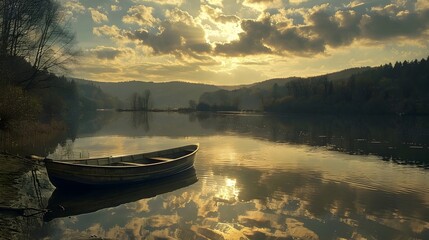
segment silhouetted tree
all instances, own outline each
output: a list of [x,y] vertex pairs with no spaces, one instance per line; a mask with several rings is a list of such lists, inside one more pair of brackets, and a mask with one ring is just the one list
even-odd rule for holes
[[[21,57],[32,63],[32,74],[21,79],[14,79],[16,83],[27,89],[37,86],[39,82],[47,80],[41,77],[41,72],[47,72],[53,70],[65,70],[66,63],[74,58],[78,52],[74,50],[74,36],[68,29],[64,11],[61,11],[59,3],[52,0],[0,0],[0,60],[3,61],[9,57]],[[0,67],[6,67],[2,63]]]

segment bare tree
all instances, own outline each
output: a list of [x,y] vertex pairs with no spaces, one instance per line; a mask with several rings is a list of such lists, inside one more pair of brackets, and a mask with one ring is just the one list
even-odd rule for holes
[[64,67],[63,64],[74,56],[73,46],[74,36],[66,27],[66,20],[63,13],[60,10],[60,6],[58,3],[50,1],[45,1],[46,6],[45,7],[43,17],[40,26],[40,34],[36,35],[36,42],[34,57],[33,67],[38,70],[45,69],[50,69],[54,67]]
[[42,6],[39,0],[34,1],[30,0],[21,0],[17,1],[13,1],[10,7],[12,12],[10,22],[11,23],[9,35],[8,51],[8,55],[13,56],[28,55],[30,50],[31,50],[32,40],[29,33],[35,30],[40,22],[40,18],[39,14],[41,10]]
[[71,60],[76,56],[77,52],[74,48],[74,35],[69,31],[68,24],[65,13],[61,10],[61,6],[55,0],[0,0],[0,57],[4,58],[10,56],[15,56],[22,57],[31,63],[33,67],[33,73],[30,78],[22,79],[18,82],[26,88],[34,87],[41,79],[37,77],[38,73],[42,71],[46,72],[54,70],[60,71],[64,71],[67,62]]
[[135,92],[135,94],[134,92],[131,98],[131,109],[135,111],[136,110],[138,109],[139,102],[138,104],[139,98],[139,94]]
[[145,90],[143,94],[143,104],[142,106],[143,110],[149,110],[151,102],[151,91],[149,90]]

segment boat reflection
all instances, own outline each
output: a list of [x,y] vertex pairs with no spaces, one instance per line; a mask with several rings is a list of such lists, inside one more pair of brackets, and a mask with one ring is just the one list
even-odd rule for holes
[[103,209],[117,206],[123,204],[143,199],[154,197],[158,195],[174,191],[191,185],[198,181],[194,167],[184,172],[168,177],[152,181],[148,181],[143,183],[126,186],[119,185],[108,189],[104,188],[96,189],[55,189],[50,198],[48,204],[48,212],[44,215],[43,220],[48,222],[56,218],[60,218],[94,212]]

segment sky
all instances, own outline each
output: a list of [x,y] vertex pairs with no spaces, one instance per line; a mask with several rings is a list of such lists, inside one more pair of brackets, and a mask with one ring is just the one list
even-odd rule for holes
[[76,46],[81,53],[75,64],[70,65],[70,76],[98,81],[115,82],[135,80],[159,82],[182,81],[221,85],[234,85],[254,83],[272,78],[297,76],[301,77],[314,76],[354,67],[375,66],[391,62],[425,58],[429,56],[429,0],[335,0],[329,1],[311,0],[96,0],[61,0],[71,29],[76,35]]

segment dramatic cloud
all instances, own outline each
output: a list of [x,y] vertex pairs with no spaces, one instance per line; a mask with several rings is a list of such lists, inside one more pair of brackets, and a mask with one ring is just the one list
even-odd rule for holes
[[221,54],[235,56],[242,56],[254,54],[275,54],[292,53],[298,55],[309,55],[324,52],[327,46],[335,48],[352,44],[354,40],[366,39],[369,40],[380,40],[389,39],[397,37],[404,37],[413,38],[422,36],[429,27],[429,10],[419,11],[415,12],[405,11],[396,6],[389,5],[383,8],[374,8],[369,12],[362,14],[352,10],[340,10],[333,12],[325,6],[310,9],[305,17],[305,24],[301,25],[291,25],[290,21],[278,22],[278,15],[268,15],[261,20],[246,20],[242,21],[241,26],[244,32],[239,35],[239,40],[216,45],[216,52]]
[[276,30],[271,26],[270,21],[259,22],[257,21],[247,20],[243,21],[241,25],[244,32],[239,34],[240,39],[236,41],[229,43],[221,44],[217,44],[216,48],[216,52],[227,55],[243,55],[254,54],[271,53],[271,49],[264,45],[263,41],[270,36],[271,32]]
[[333,47],[337,47],[343,45],[348,45],[352,43],[355,38],[359,36],[360,32],[359,23],[362,17],[358,14],[352,10],[348,11],[337,11],[334,15],[329,15],[327,11],[323,9],[321,9],[312,13],[308,16],[311,26],[311,32],[316,33],[321,42],[323,39],[324,43]]
[[152,26],[160,20],[156,18],[152,15],[153,11],[153,7],[147,7],[143,5],[139,5],[137,6],[132,6],[132,7],[128,9],[127,13],[128,14],[123,17],[122,21],[125,23],[132,24],[137,24],[141,26]]
[[140,40],[142,44],[151,47],[155,54],[186,54],[191,55],[211,52],[211,45],[206,42],[205,33],[204,29],[193,21],[192,17],[186,13],[177,9],[167,12],[170,20],[162,22],[158,33],[154,34],[144,30],[139,30],[129,34],[128,37],[134,40]]
[[261,21],[256,21],[248,20],[242,22],[242,29],[245,31],[239,35],[240,39],[231,43],[219,44],[216,47],[216,52],[227,55],[240,55],[263,54],[281,54],[285,51],[290,52],[294,52],[300,55],[306,55],[304,54],[323,52],[324,50],[323,42],[319,39],[314,39],[306,36],[306,29],[301,29],[296,27],[292,27],[281,30],[276,27],[268,18]]
[[[306,76],[365,65],[378,65],[386,62],[426,57],[429,43],[429,2],[424,0],[348,0],[317,1],[299,0],[239,0],[235,1],[213,0],[185,0],[161,1],[157,0],[97,1],[62,0],[66,15],[72,17],[71,26],[77,33],[77,40],[83,49],[89,49],[86,61],[92,61],[87,72],[94,71],[91,77],[99,79],[138,79],[142,78],[159,81],[176,76],[180,80],[223,82],[236,78],[238,82],[244,82],[239,76],[254,80],[264,77],[283,77],[293,75]],[[129,70],[130,60],[124,61],[127,54],[123,49],[132,49],[135,69]],[[108,63],[115,60],[116,67],[114,73],[110,72]],[[148,60],[156,65],[144,64]],[[253,69],[252,76],[246,73]],[[105,74],[100,73],[101,69],[105,69]],[[247,65],[253,62],[252,68]]]
[[107,22],[108,21],[108,17],[103,12],[102,14],[99,10],[92,8],[87,9],[90,11],[92,19],[95,23]]
[[423,34],[429,28],[429,9],[419,12],[415,12],[401,11],[396,8],[393,12],[387,11],[372,11],[371,15],[367,14],[363,15],[360,25],[362,32],[362,37],[378,40],[387,39],[395,37],[416,37]]

